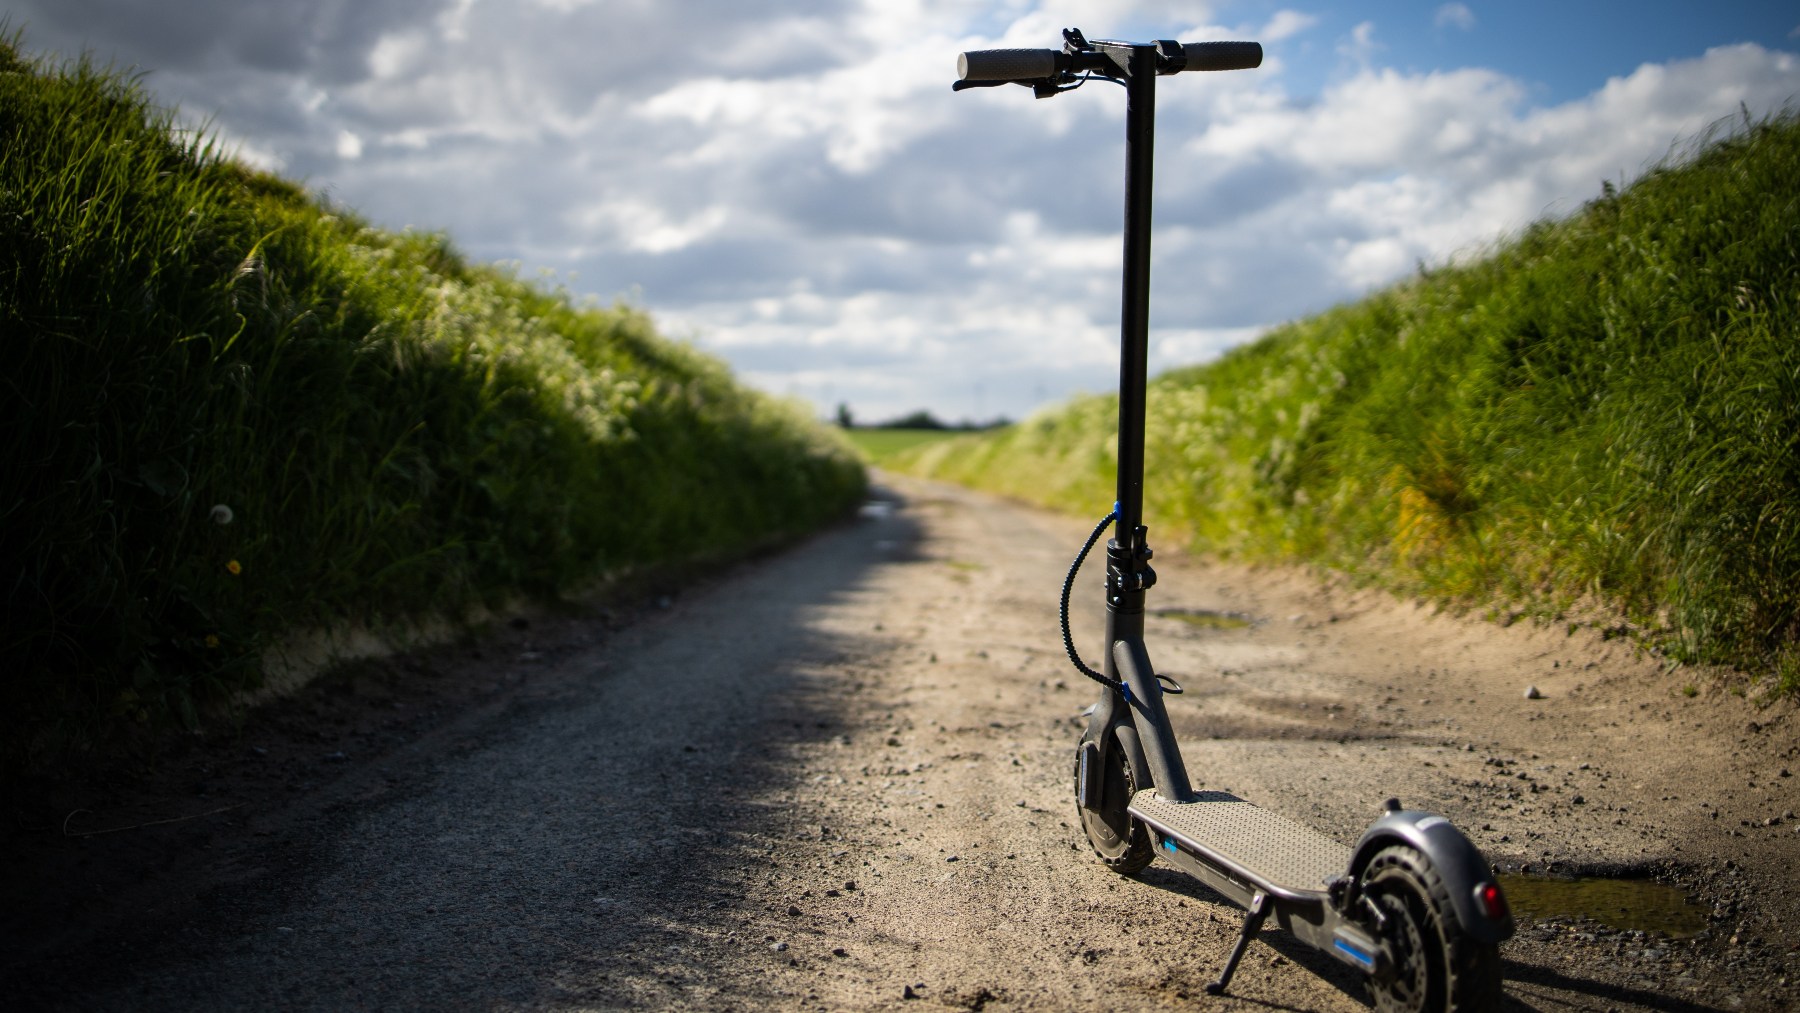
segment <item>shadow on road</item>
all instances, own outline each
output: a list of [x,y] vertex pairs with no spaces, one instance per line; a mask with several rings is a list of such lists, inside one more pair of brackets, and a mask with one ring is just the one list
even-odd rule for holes
[[1507,983],[1511,1009],[1549,1010],[1566,1008],[1571,1004],[1566,998],[1544,994],[1549,991],[1566,992],[1610,1003],[1623,1003],[1671,1013],[1710,1013],[1718,1008],[1657,992],[1617,985],[1564,974],[1553,969],[1503,958],[1503,973]]
[[[683,596],[666,611],[559,660],[554,671],[532,676],[530,692],[503,697],[380,759],[366,778],[344,778],[340,797],[318,802],[312,839],[303,847],[270,840],[257,867],[210,881],[177,922],[86,944],[80,952],[51,954],[27,976],[42,1004],[143,1010],[647,1007],[755,1008],[803,999],[762,971],[821,958],[801,941],[826,935],[816,903],[825,883],[842,892],[857,876],[818,814],[796,800],[793,788],[809,775],[804,758],[843,733],[844,693],[856,691],[855,670],[882,649],[880,634],[845,636],[824,620],[833,605],[862,593],[874,567],[916,558],[921,528],[880,490],[861,518]],[[493,658],[493,681],[507,686],[511,655]],[[774,910],[751,897],[792,897]]]

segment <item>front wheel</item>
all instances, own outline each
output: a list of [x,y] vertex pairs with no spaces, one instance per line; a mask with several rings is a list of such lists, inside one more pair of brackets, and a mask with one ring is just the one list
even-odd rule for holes
[[1123,875],[1132,875],[1147,867],[1155,857],[1148,829],[1128,813],[1127,806],[1137,787],[1137,779],[1123,749],[1113,742],[1113,748],[1100,750],[1102,787],[1100,811],[1090,810],[1080,804],[1081,753],[1077,752],[1074,774],[1077,799],[1076,807],[1085,835],[1096,854],[1110,869]]
[[1501,994],[1498,945],[1476,941],[1462,931],[1445,885],[1434,866],[1416,848],[1394,844],[1376,853],[1360,877],[1363,896],[1382,917],[1375,919],[1393,964],[1385,974],[1369,978],[1376,1008],[1384,1013],[1421,1013],[1428,1010],[1483,1011],[1498,1008]]

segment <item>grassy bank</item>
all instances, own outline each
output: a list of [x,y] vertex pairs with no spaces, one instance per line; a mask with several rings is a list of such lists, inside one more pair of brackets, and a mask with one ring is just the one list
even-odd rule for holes
[[[1800,688],[1800,122],[1791,116],[1737,127],[1564,220],[1540,222],[1480,259],[1427,271],[1364,300],[1280,328],[1208,365],[1171,372],[1152,381],[1149,427],[1149,522],[1198,550],[1246,560],[1308,560],[1436,600],[1549,617],[1597,607],[1680,660],[1730,662],[1773,674],[1790,693]],[[1116,400],[1090,397],[988,438],[932,445],[904,458],[903,467],[1097,517],[1111,504]]]
[[497,269],[469,264],[443,236],[383,231],[219,153],[207,138],[181,134],[133,82],[85,64],[45,66],[20,53],[17,37],[0,44],[0,326],[9,359],[0,406],[0,557],[8,560],[0,657],[0,734],[6,765],[38,760],[129,728],[199,722],[205,706],[258,683],[262,650],[283,632],[351,621],[386,626],[531,596],[554,596],[647,564],[724,557],[816,526],[848,511],[864,492],[864,471],[847,445],[796,409],[740,387],[718,361],[658,336],[646,315],[627,307],[592,308]]

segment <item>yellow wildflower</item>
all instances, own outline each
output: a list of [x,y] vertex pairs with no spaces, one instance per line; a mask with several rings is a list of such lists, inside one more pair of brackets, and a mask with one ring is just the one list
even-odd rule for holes
[[241,565],[237,560],[233,559],[226,564],[226,568],[228,572],[235,576],[240,574],[242,569]]
[[217,648],[220,643],[218,636],[213,634],[208,634],[205,638],[205,643],[208,648]]

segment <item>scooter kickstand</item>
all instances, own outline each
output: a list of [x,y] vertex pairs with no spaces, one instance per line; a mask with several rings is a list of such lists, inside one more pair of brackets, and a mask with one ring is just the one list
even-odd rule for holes
[[1204,990],[1210,995],[1222,995],[1227,988],[1250,942],[1260,929],[1268,911],[1268,895],[1259,889],[1250,902],[1241,932],[1229,957],[1217,981],[1208,984]]

